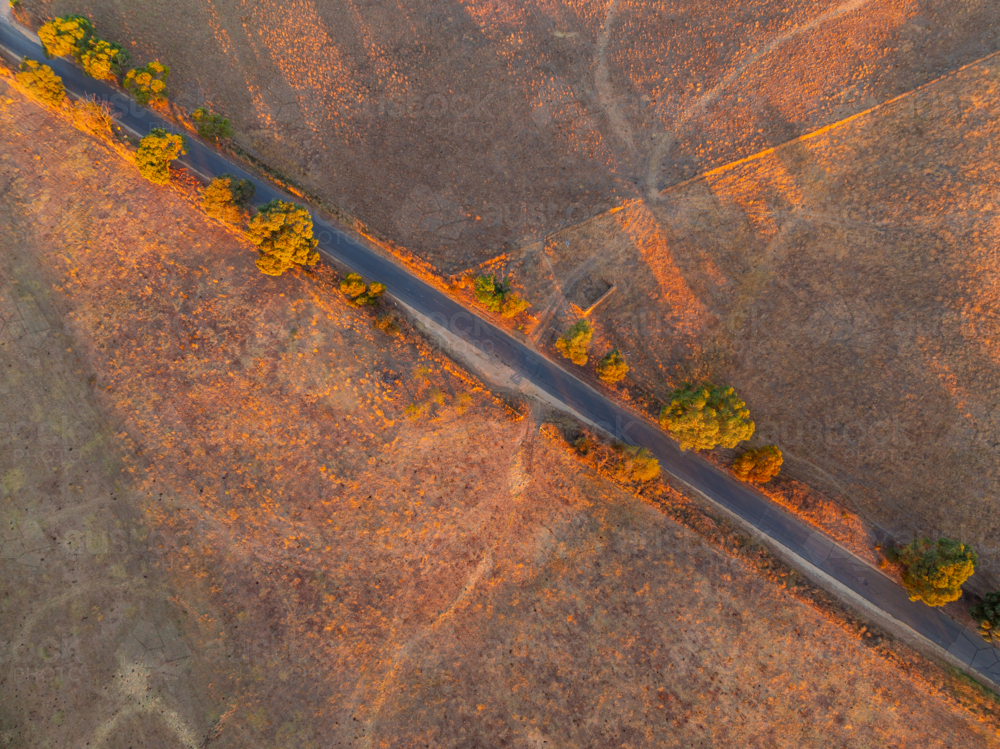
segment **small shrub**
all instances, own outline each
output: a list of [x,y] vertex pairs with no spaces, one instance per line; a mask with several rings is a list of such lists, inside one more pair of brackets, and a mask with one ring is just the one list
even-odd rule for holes
[[375,282],[366,287],[362,277],[354,273],[350,273],[341,281],[340,288],[353,306],[359,307],[376,305],[379,298],[385,293],[385,285]]
[[138,104],[145,106],[165,101],[167,97],[166,81],[169,75],[170,68],[154,60],[142,68],[136,68],[129,71],[124,78],[123,87],[131,93]]
[[389,337],[394,337],[400,334],[400,328],[398,323],[398,319],[395,313],[390,311],[382,314],[377,317],[375,321],[375,327]]
[[573,443],[573,448],[578,454],[588,456],[594,447],[594,441],[590,435],[586,433],[582,433]]
[[19,68],[20,72],[15,75],[17,80],[34,98],[51,107],[59,107],[65,99],[65,88],[61,78],[55,74],[51,67],[26,58],[21,61]]
[[739,399],[732,387],[717,387],[708,382],[697,386],[688,383],[671,393],[671,401],[661,409],[660,423],[679,443],[682,450],[709,450],[719,445],[731,449],[741,441],[749,439],[753,434],[755,426],[743,401]]
[[80,63],[86,73],[95,79],[116,82],[123,67],[127,65],[128,53],[118,44],[98,39],[90,39],[86,49],[79,56]]
[[972,548],[958,541],[942,538],[935,542],[924,538],[915,540],[907,546],[895,550],[891,557],[903,566],[902,581],[912,601],[920,600],[930,606],[941,606],[959,599],[962,594],[961,586],[974,572],[978,557]]
[[39,28],[38,35],[43,47],[46,58],[55,58],[69,56],[77,58],[87,49],[87,42],[96,34],[93,24],[85,17],[77,15],[69,15],[64,17],[56,17]]
[[620,382],[626,375],[629,369],[622,354],[617,349],[605,355],[600,361],[597,367],[597,376],[603,381],[609,384],[614,384]]
[[182,135],[171,134],[160,128],[155,128],[141,140],[135,158],[137,167],[142,175],[151,182],[159,185],[168,184],[170,180],[170,162],[186,152],[185,148],[186,142]]
[[618,464],[615,469],[616,477],[623,481],[643,483],[656,479],[660,474],[660,467],[657,459],[644,447],[619,444],[614,448],[618,454]]
[[247,231],[247,236],[258,248],[260,254],[256,262],[258,268],[263,274],[279,276],[296,265],[310,266],[318,262],[319,256],[315,249],[319,242],[312,235],[313,223],[309,212],[302,206],[275,199],[260,208],[259,212],[251,219]]
[[472,397],[467,393],[463,392],[459,392],[455,397],[453,404],[453,408],[456,413],[460,415],[464,414],[467,409],[472,405]]
[[783,457],[779,447],[772,445],[767,445],[757,449],[751,449],[737,457],[732,464],[733,473],[742,480],[757,483],[765,483],[778,474],[783,463]]
[[494,274],[475,277],[475,297],[489,310],[508,318],[514,317],[528,307],[528,302],[512,291],[510,276],[498,279]]
[[226,174],[213,179],[206,187],[202,193],[202,208],[209,217],[231,224],[238,224],[243,222],[250,213],[251,202],[256,192],[253,183],[248,180],[238,180],[235,176]]
[[510,292],[504,298],[500,311],[501,316],[507,318],[512,318],[516,316],[526,309],[530,304],[516,293]]
[[79,100],[72,111],[74,124],[80,129],[102,138],[107,138],[111,136],[114,122],[114,110],[106,101],[94,97]]
[[[386,289],[385,285],[378,282],[374,282],[369,285],[368,290],[364,296],[368,296],[368,299],[362,303],[369,305],[374,305],[379,298],[383,295]],[[355,301],[359,301],[357,298]]]
[[1000,644],[1000,592],[991,592],[986,595],[983,601],[970,609],[970,614],[979,624],[979,632],[983,638],[996,644]]
[[483,275],[476,277],[474,289],[477,300],[486,307],[489,311],[496,312],[500,311],[503,296],[506,292],[504,285],[506,281],[498,281],[494,275]]
[[348,273],[340,284],[340,288],[341,292],[350,299],[356,298],[366,292],[366,286],[361,276],[354,273]]
[[589,322],[585,319],[580,319],[563,334],[556,342],[556,348],[565,358],[569,358],[573,363],[582,366],[588,362],[587,349],[592,338],[592,329]]
[[199,135],[204,139],[216,142],[231,137],[232,133],[232,129],[229,120],[220,115],[213,114],[206,108],[197,108],[192,115]]

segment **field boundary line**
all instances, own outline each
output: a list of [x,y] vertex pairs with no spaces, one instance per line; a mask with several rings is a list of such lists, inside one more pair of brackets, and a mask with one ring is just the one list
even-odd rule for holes
[[923,91],[1000,55],[1000,50],[995,51],[939,76],[916,87],[847,117],[781,143],[737,160],[720,165],[688,179],[673,184],[660,190],[658,194],[660,196],[709,177],[713,177],[748,163],[753,162],[777,152],[789,146],[813,139]]

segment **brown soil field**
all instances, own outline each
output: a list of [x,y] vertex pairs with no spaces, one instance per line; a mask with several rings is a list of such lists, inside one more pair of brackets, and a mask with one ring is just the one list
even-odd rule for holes
[[588,285],[614,281],[619,289],[593,316],[596,325],[595,352],[620,347],[633,367],[630,389],[653,405],[684,379],[706,377],[735,385],[756,416],[758,441],[778,443],[786,455],[786,470],[900,539],[939,533],[975,544],[982,560],[972,586],[981,591],[999,586],[1000,525],[995,521],[1000,470],[1000,412],[997,408],[1000,267],[996,148],[1000,102],[1000,59],[993,58],[845,125],[663,193],[660,206],[637,202],[524,248],[511,259],[541,322],[532,336],[544,346],[575,317],[572,305],[587,306]]
[[256,272],[250,247],[197,212],[187,187],[154,188],[102,142],[83,136],[0,81],[0,379],[4,448],[0,453],[3,594],[0,735],[6,747],[100,747],[543,746],[997,746],[998,731],[945,696],[946,681],[917,678],[918,662],[903,666],[784,588],[578,463],[531,412],[522,418],[410,332],[388,339],[338,296],[331,268],[272,279]]
[[233,119],[237,144],[450,274],[642,195],[651,200],[667,185],[839,119],[912,88],[1000,47],[993,0],[841,0],[652,2],[648,0],[553,2],[423,2],[409,5],[308,0],[173,0],[22,0],[22,9],[39,21],[56,14],[81,13],[93,18],[102,34],[127,45],[143,61],[155,57],[171,66],[173,98],[189,110],[207,102]]

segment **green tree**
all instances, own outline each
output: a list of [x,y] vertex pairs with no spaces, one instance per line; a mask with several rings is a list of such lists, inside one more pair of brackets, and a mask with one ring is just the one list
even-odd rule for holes
[[961,586],[974,572],[979,557],[970,546],[944,537],[935,542],[923,538],[915,540],[907,546],[898,549],[890,556],[903,566],[902,581],[912,601],[920,600],[930,606],[941,606],[959,599],[962,594]]
[[660,474],[660,467],[657,459],[644,447],[620,444],[615,447],[618,458],[618,464],[615,469],[615,473],[618,478],[625,481],[643,483],[656,479]]
[[616,349],[605,355],[600,361],[597,366],[597,376],[603,381],[609,384],[614,384],[624,379],[629,370],[624,358],[620,351]]
[[230,138],[232,135],[232,129],[229,120],[220,115],[211,113],[207,108],[202,107],[195,110],[192,116],[196,126],[198,134],[204,139],[218,142],[221,140]]
[[992,592],[987,594],[982,602],[970,608],[970,614],[979,624],[979,632],[983,638],[996,644],[1000,644],[1000,592]]
[[186,153],[186,139],[181,135],[171,134],[160,128],[155,128],[141,140],[135,158],[136,164],[141,174],[152,183],[160,185],[168,184],[170,180],[170,163],[181,155]]
[[259,212],[251,219],[247,231],[248,238],[258,247],[259,255],[256,264],[261,272],[268,275],[279,276],[296,265],[313,265],[320,259],[315,249],[319,242],[312,235],[313,223],[309,212],[302,206],[275,199],[260,208]]
[[202,192],[202,208],[209,217],[231,224],[238,224],[243,222],[250,213],[251,202],[255,193],[254,184],[249,180],[244,179],[240,180],[234,176],[226,174],[213,179]]
[[56,17],[39,28],[38,35],[43,47],[44,54],[48,58],[71,56],[78,58],[87,47],[87,42],[96,34],[93,24],[85,17],[77,15],[69,15],[64,17]]
[[766,445],[760,448],[748,450],[736,458],[731,466],[735,475],[742,480],[757,483],[765,483],[777,475],[780,471],[783,461],[783,457],[779,448],[774,445]]
[[593,333],[590,323],[585,319],[580,319],[563,334],[556,342],[556,348],[565,358],[569,358],[573,363],[582,366],[588,362],[587,349],[591,341]]
[[116,82],[122,70],[128,59],[128,53],[118,44],[99,39],[90,39],[85,50],[79,56],[79,61],[85,72],[95,79]]
[[732,449],[741,441],[749,439],[753,435],[755,426],[743,401],[739,399],[732,387],[723,388],[707,383],[696,385],[686,383],[671,394],[670,403],[664,406],[660,415],[660,423],[680,444],[681,450],[709,450],[719,445]]
[[349,272],[341,282],[340,289],[345,295],[353,306],[359,307],[376,305],[379,298],[385,293],[385,285],[375,282],[366,287],[364,281],[360,275]]
[[489,310],[493,312],[499,312],[502,299],[503,289],[503,282],[498,282],[494,275],[482,275],[477,277],[476,276],[474,289],[477,300]]
[[138,103],[143,106],[165,101],[167,97],[166,81],[170,72],[170,68],[156,61],[148,63],[145,67],[130,70],[126,75],[123,81],[123,87],[130,92]]
[[51,67],[26,58],[21,61],[16,79],[32,96],[51,107],[58,107],[65,100],[65,88],[61,78],[55,74]]
[[478,276],[475,280],[475,293],[477,300],[492,312],[498,313],[507,318],[514,317],[528,307],[528,303],[512,290],[511,280],[509,276],[499,279],[494,274]]

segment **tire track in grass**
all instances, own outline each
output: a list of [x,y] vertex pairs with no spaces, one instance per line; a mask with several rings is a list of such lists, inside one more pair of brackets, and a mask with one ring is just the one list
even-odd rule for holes
[[752,66],[789,40],[808,32],[830,21],[858,10],[868,4],[871,0],[850,0],[836,8],[820,15],[804,25],[794,28],[776,37],[769,42],[758,52],[751,55],[733,69],[724,79],[689,106],[672,125],[672,131],[663,134],[654,147],[649,157],[645,185],[645,192],[649,200],[656,201],[662,199],[660,192],[656,186],[660,172],[659,165],[676,141],[676,132],[687,124],[692,117],[703,112],[727,88]]

